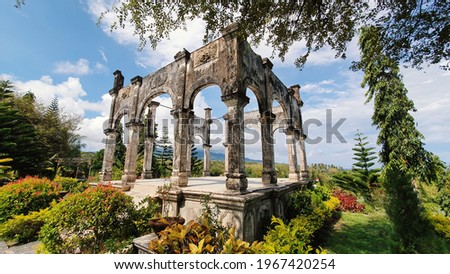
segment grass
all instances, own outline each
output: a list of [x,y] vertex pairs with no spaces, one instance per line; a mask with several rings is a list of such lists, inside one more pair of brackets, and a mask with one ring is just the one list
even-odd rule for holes
[[358,213],[343,212],[340,220],[335,224],[334,229],[329,236],[327,240],[322,247],[332,254],[387,254],[391,253],[390,247],[395,244],[391,239],[392,227],[385,213],[380,211],[376,211],[368,214]]

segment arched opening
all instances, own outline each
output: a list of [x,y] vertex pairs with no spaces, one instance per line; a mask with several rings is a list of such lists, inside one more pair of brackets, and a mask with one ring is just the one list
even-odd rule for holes
[[273,126],[273,135],[274,155],[275,167],[277,178],[289,178],[289,161],[287,144],[287,140],[285,131],[286,127],[286,121],[284,111],[283,109],[277,100],[274,100],[272,104],[272,111],[276,116]]
[[245,163],[245,171],[248,178],[262,178],[263,174],[262,153],[262,144],[260,116],[259,104],[256,96],[252,89],[247,88],[246,95],[249,99],[249,103],[244,107],[244,127]]
[[141,179],[162,178],[170,178],[172,171],[172,167],[174,135],[174,122],[171,113],[173,106],[171,97],[167,94],[162,94],[149,99],[145,103],[146,106],[141,117],[143,127],[140,133],[137,157],[137,163],[136,172]]
[[194,112],[193,127],[193,145],[191,149],[190,160],[190,166],[191,176],[195,177],[200,176],[223,176],[225,173],[225,149],[224,145],[225,141],[225,123],[224,116],[227,112],[227,107],[220,99],[222,95],[220,87],[216,85],[211,85],[202,88],[195,92],[191,101],[191,106]]

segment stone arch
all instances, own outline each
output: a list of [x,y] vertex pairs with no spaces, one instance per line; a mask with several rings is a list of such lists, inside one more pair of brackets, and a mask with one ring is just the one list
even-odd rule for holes
[[166,94],[171,98],[172,106],[173,109],[174,105],[174,95],[172,89],[169,87],[165,87],[165,86],[150,91],[140,101],[137,108],[136,118],[140,121],[142,120],[143,114],[146,108],[151,101],[155,98],[161,95]]
[[[254,53],[244,36],[238,34],[239,27],[235,23],[223,30],[221,37],[192,52],[183,49],[174,56],[174,61],[145,77],[136,76],[131,79],[131,85],[123,86],[124,80],[120,71],[114,71],[115,78],[113,88],[108,92],[112,97],[109,129],[104,132],[112,140],[117,121],[127,112],[131,120],[126,125],[129,132],[130,142],[128,146],[124,173],[128,175],[122,178],[122,184],[133,182],[136,178],[135,161],[144,111],[153,98],[165,93],[170,96],[173,108],[171,112],[174,122],[174,150],[171,182],[174,187],[183,187],[188,185],[189,163],[188,157],[191,143],[194,100],[198,93],[207,86],[218,85],[221,91],[221,100],[226,106],[227,112],[224,116],[225,128],[226,190],[234,194],[245,193],[247,188],[244,161],[245,146],[242,142],[244,134],[242,122],[244,118],[244,107],[248,104],[247,89],[252,91],[257,101],[262,135],[269,139],[273,138],[272,129],[276,116],[272,111],[272,102],[277,98],[285,117],[291,122],[288,127],[296,132],[302,132],[301,125],[299,86],[286,87],[272,71],[273,64],[269,60]],[[267,145],[263,147],[263,155],[264,169],[263,183],[276,184],[275,170],[273,166],[273,146]],[[104,158],[105,167],[101,170],[110,170],[109,164],[113,161],[109,152]],[[113,143],[107,143],[104,150],[113,151]],[[102,180],[108,180],[107,175]]]
[[193,109],[193,107],[195,99],[200,92],[205,89],[211,86],[218,86],[220,89],[222,95],[224,95],[224,91],[223,93],[224,88],[220,85],[219,81],[215,75],[211,75],[207,76],[204,76],[198,79],[190,85],[187,89],[187,100],[188,105],[184,106],[189,109]]
[[[125,106],[124,106],[115,113],[112,123],[112,127],[113,129],[117,129],[119,122],[120,124],[121,119],[125,117],[130,115],[130,112],[129,107]],[[125,122],[127,122],[126,120]]]

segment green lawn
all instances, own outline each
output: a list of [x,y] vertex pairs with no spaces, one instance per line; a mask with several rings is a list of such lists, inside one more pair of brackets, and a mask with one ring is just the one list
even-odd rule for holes
[[373,212],[368,214],[343,212],[340,220],[335,224],[334,229],[329,236],[326,242],[322,247],[328,250],[329,253],[340,254],[385,254],[390,253],[390,247],[393,243],[390,237],[392,229],[389,221],[385,213],[381,212]]

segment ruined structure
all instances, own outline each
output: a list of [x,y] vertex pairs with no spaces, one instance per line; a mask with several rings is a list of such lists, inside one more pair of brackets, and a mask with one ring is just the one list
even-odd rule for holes
[[[120,71],[115,72],[114,87],[109,92],[112,97],[109,123],[109,127],[105,130],[106,142],[101,179],[105,181],[111,180],[117,126],[123,116],[128,115],[127,128],[129,132],[129,142],[127,147],[125,165],[122,180],[123,184],[132,183],[137,179],[136,166],[139,131],[143,129],[145,115],[149,119],[145,143],[145,160],[142,178],[151,178],[151,153],[154,141],[153,122],[158,104],[151,100],[162,94],[168,94],[172,100],[172,114],[175,121],[174,125],[173,164],[171,180],[172,189],[179,189],[172,200],[175,204],[173,214],[180,214],[179,193],[188,194],[183,189],[189,185],[191,145],[195,134],[201,135],[205,152],[204,175],[209,176],[209,125],[211,121],[211,109],[206,109],[205,117],[199,126],[194,126],[194,119],[193,106],[196,95],[203,89],[212,85],[219,85],[222,95],[220,99],[227,107],[228,111],[225,117],[225,177],[226,195],[233,197],[237,195],[246,195],[248,186],[244,166],[244,107],[250,101],[246,95],[247,89],[251,90],[257,99],[259,110],[251,115],[260,120],[263,171],[262,187],[275,187],[277,183],[274,158],[273,133],[277,128],[283,128],[286,135],[289,157],[289,180],[295,183],[305,182],[307,178],[306,161],[301,111],[302,103],[299,84],[287,88],[272,71],[273,64],[269,60],[254,53],[245,39],[238,35],[238,26],[234,24],[224,29],[220,38],[192,52],[184,50],[175,55],[175,61],[145,77],[137,76],[131,79],[131,85],[124,86],[124,80]],[[245,202],[242,206],[242,215],[231,217],[243,222],[245,218]],[[272,108],[274,101],[278,101],[279,107]],[[271,208],[268,214],[274,214],[275,209]],[[299,153],[300,169],[296,158]],[[258,222],[253,222],[251,226],[256,226]],[[255,236],[251,236],[243,237],[249,239]]]

